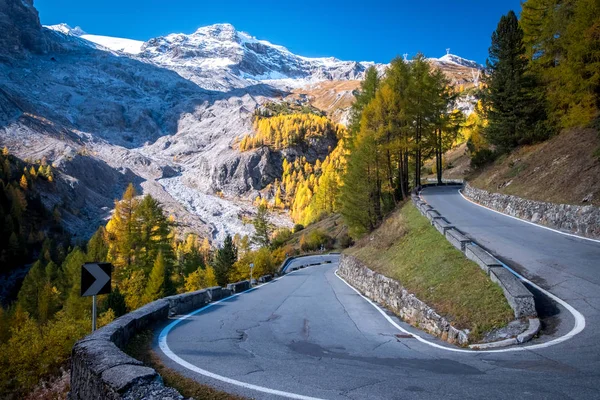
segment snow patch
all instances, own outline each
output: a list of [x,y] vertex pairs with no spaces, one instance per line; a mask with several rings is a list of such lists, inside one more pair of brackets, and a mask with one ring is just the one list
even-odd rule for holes
[[125,53],[135,55],[139,54],[142,51],[143,41],[128,39],[106,36],[86,34],[82,34],[80,37],[96,44],[102,46],[111,50]]

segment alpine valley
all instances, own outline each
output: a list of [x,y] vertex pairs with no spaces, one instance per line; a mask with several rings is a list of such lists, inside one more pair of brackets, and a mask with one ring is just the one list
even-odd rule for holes
[[[48,209],[59,208],[66,228],[78,238],[87,239],[111,213],[114,202],[132,181],[139,193],[149,193],[161,202],[186,229],[203,232],[218,243],[229,233],[250,234],[254,227],[244,222],[254,213],[257,196],[271,196],[265,189],[283,175],[282,162],[304,157],[311,162],[321,161],[335,148],[335,142],[318,142],[308,148],[279,150],[261,146],[241,152],[238,143],[244,135],[252,134],[254,114],[266,104],[283,103],[316,109],[338,123],[345,125],[355,90],[371,62],[340,61],[334,58],[308,58],[293,54],[284,47],[257,39],[225,23],[203,27],[190,34],[172,34],[151,39],[146,42],[88,34],[81,29],[65,25],[41,26],[32,0],[5,0],[0,3],[0,129],[0,147],[7,146],[14,155],[25,160],[46,159],[56,171],[55,184],[42,192],[42,201]],[[447,53],[444,57],[429,60],[449,76],[453,84],[469,87],[477,83],[480,65]],[[285,210],[273,215],[274,224],[289,226],[293,223]],[[467,114],[472,110],[475,98],[464,95],[459,104]],[[374,65],[382,75],[387,65]]]

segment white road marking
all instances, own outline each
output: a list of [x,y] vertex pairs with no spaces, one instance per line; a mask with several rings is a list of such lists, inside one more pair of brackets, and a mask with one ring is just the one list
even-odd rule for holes
[[463,194],[461,190],[458,190],[458,192],[462,198],[471,203],[488,210],[506,217],[514,219],[519,221],[525,223],[544,229],[552,231],[563,235],[585,240],[600,243],[600,240],[595,239],[577,235],[565,232],[558,230],[526,220],[506,214],[502,212],[493,209],[478,203],[468,198]]
[[566,302],[547,291],[534,284],[511,269],[506,266],[504,266],[519,278],[535,287],[559,303],[568,310],[575,317],[575,325],[571,331],[564,335],[551,341],[535,345],[514,347],[494,350],[469,350],[444,346],[430,341],[422,337],[403,328],[399,325],[383,310],[376,304],[368,298],[363,295],[340,276],[338,275],[337,270],[334,272],[336,276],[370,304],[392,325],[404,333],[409,335],[423,343],[436,348],[448,351],[460,353],[493,353],[521,351],[540,349],[552,346],[565,341],[573,337],[582,331],[585,327],[585,319],[582,314]]
[[[255,288],[249,289],[243,292],[235,294],[231,296],[209,304],[201,308],[179,318],[175,320],[162,330],[159,336],[159,346],[163,353],[173,361],[189,370],[213,379],[237,386],[269,394],[293,399],[304,400],[325,400],[317,398],[269,388],[244,382],[213,373],[198,367],[184,360],[175,354],[169,347],[167,341],[167,336],[174,327],[181,322],[207,309],[224,301],[253,290],[257,290],[266,285],[282,278],[278,278]],[[297,271],[293,271],[283,276],[292,274]]]

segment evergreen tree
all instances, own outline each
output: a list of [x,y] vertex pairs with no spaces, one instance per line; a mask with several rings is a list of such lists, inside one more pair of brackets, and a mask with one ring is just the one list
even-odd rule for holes
[[116,285],[113,290],[108,295],[104,304],[104,311],[112,309],[116,318],[117,318],[127,313],[127,309],[126,305],[125,298]]
[[529,0],[522,4],[521,26],[523,27],[526,52],[534,71],[544,86],[545,96],[548,100],[548,110],[550,121],[556,126],[561,128],[579,126],[587,126],[597,120],[600,106],[600,36],[599,32],[600,4],[597,0],[562,1],[558,0]]
[[40,306],[39,300],[43,297],[42,294],[46,281],[45,270],[41,261],[36,261],[28,272],[18,293],[18,302],[22,309],[35,319],[39,318],[39,314],[40,308],[45,308],[45,305]]
[[518,145],[531,143],[547,138],[549,132],[544,123],[545,117],[543,102],[539,92],[535,89],[536,83],[532,74],[527,71],[527,61],[523,39],[523,31],[514,12],[510,11],[507,15],[502,16],[497,28],[492,37],[492,44],[489,50],[489,57],[487,64],[489,75],[485,78],[488,88],[484,96],[489,124],[486,129],[486,136],[489,142],[497,147],[500,152],[506,152]]
[[[87,249],[87,260],[90,262],[103,262],[107,260],[108,251],[108,247],[105,238],[107,234],[105,229],[102,225],[93,235],[88,242]],[[113,309],[116,313],[118,311]]]
[[237,260],[237,250],[233,243],[232,237],[228,234],[225,238],[223,246],[218,249],[215,256],[214,265],[214,270],[217,282],[219,286],[225,286],[228,282],[228,275],[233,265]]
[[165,293],[165,284],[168,277],[168,272],[165,260],[161,252],[159,252],[157,256],[150,274],[144,294],[144,302],[148,303],[157,299],[164,297]]
[[271,241],[270,238],[272,228],[268,218],[268,211],[266,206],[260,205],[258,208],[257,213],[253,221],[253,224],[255,229],[255,233],[252,238],[252,241],[262,247],[268,247]]
[[62,281],[61,283],[62,291],[66,297],[65,306],[64,308],[69,315],[75,318],[79,318],[87,313],[91,310],[91,304],[89,298],[81,297],[81,270],[82,266],[86,261],[86,255],[79,247],[75,247],[68,255],[62,265]]

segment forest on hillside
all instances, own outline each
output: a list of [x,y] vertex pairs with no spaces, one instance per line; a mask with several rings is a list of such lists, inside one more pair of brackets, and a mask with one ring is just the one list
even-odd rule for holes
[[[15,301],[0,309],[0,398],[20,398],[37,386],[41,378],[56,377],[66,366],[73,344],[91,331],[91,297],[81,297],[81,268],[85,262],[106,261],[113,264],[112,293],[99,296],[98,326],[102,326],[122,315],[157,299],[167,296],[248,279],[250,262],[254,264],[255,277],[275,273],[287,255],[294,251],[285,244],[285,239],[291,237],[291,230],[273,230],[266,207],[260,207],[253,221],[256,233],[253,237],[227,236],[223,245],[217,248],[212,247],[208,240],[192,233],[182,236],[179,226],[158,201],[149,195],[139,196],[130,184],[122,198],[115,202],[114,214],[105,226],[101,226],[85,245],[73,246],[67,242],[50,244],[34,242],[31,251],[22,254],[22,261],[32,263],[23,281]],[[24,227],[36,226],[40,236],[53,235],[52,229],[56,229],[56,215],[49,214],[35,201],[25,202],[33,182],[24,174],[19,184],[12,181],[2,182],[8,193],[20,193],[22,218],[14,220]],[[17,236],[17,242],[13,231],[8,237],[16,244],[23,236]],[[312,248],[317,248],[325,239],[318,237]],[[7,248],[16,250],[23,248],[15,245]]]

